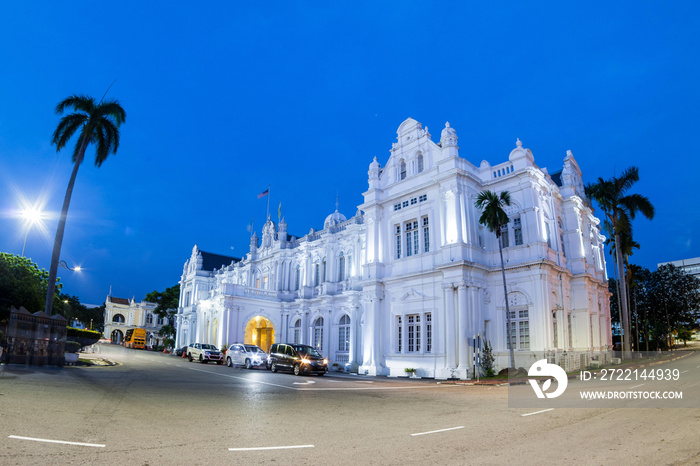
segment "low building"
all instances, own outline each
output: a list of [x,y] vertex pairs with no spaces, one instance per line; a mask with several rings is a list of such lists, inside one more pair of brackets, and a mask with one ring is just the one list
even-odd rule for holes
[[[367,190],[354,215],[348,218],[337,209],[326,217],[321,230],[299,227],[309,233],[299,237],[290,235],[284,218],[277,224],[268,218],[260,237],[252,234],[249,252],[243,259],[213,254],[194,247],[181,275],[176,347],[199,341],[220,346],[236,342],[254,343],[267,350],[273,342],[305,343],[314,346],[337,367],[372,375],[404,376],[406,368],[415,368],[419,377],[468,378],[474,375],[474,354],[487,339],[494,350],[497,368],[509,367],[508,320],[516,366],[525,367],[544,357],[557,361],[579,351],[590,357],[610,350],[612,342],[603,235],[584,188],[581,171],[571,151],[565,153],[562,169],[552,174],[536,165],[533,153],[519,142],[499,163],[476,162],[469,150],[459,150],[456,130],[446,123],[438,143],[433,141],[427,127],[410,118],[400,125],[387,162],[382,166],[376,158],[369,164]],[[497,236],[478,223],[481,212],[474,206],[477,195],[484,190],[510,193],[512,204],[505,209],[511,221],[501,229],[507,293],[504,289]],[[576,361],[587,360],[576,353]]]
[[144,301],[138,303],[132,298],[131,300],[123,298],[108,296],[105,303],[105,311],[104,318],[105,324],[103,336],[115,344],[123,344],[125,334],[129,329],[142,328],[146,330],[147,334],[146,343],[147,347],[155,347],[162,344],[163,337],[160,334],[160,329],[167,323],[168,319],[160,317],[153,312],[157,304]]

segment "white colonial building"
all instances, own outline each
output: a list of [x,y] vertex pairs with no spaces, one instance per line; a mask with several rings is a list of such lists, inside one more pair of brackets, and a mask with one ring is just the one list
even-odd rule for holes
[[[241,341],[258,344],[266,351],[273,342],[296,342],[314,345],[332,362],[353,371],[375,375],[403,376],[405,367],[416,368],[419,376],[440,378],[473,377],[473,347],[487,339],[494,348],[498,368],[508,367],[505,301],[509,302],[516,365],[526,367],[544,357],[556,359],[575,350],[591,355],[611,349],[609,305],[602,236],[599,223],[584,192],[581,171],[570,150],[565,156],[562,170],[551,174],[536,165],[531,151],[518,144],[497,166],[484,161],[477,165],[460,154],[455,130],[446,124],[438,144],[418,121],[409,118],[400,125],[387,162],[383,167],[376,159],[369,164],[367,192],[355,215],[348,219],[337,210],[326,218],[322,229],[298,238],[289,235],[284,219],[277,225],[269,219],[263,228],[261,241],[253,234],[248,255],[241,259],[207,253],[195,246],[182,274],[176,347],[198,341],[222,345]],[[502,235],[507,291],[505,297],[496,236],[478,223],[480,213],[473,203],[482,190],[509,191],[513,203],[507,210],[510,220]]]

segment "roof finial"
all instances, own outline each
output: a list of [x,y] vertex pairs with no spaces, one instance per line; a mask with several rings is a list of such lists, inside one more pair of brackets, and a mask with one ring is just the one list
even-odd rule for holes
[[339,196],[338,194],[338,190],[337,189],[336,196],[336,201],[335,205],[336,207],[336,213],[338,210],[339,204],[338,200]]
[[515,138],[517,139],[516,144],[517,147],[520,148],[522,147],[522,143],[519,138]]

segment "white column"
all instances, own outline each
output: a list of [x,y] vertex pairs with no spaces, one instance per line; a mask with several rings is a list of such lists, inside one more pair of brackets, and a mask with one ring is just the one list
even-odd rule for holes
[[459,359],[458,360],[459,368],[467,370],[469,366],[468,355],[468,340],[469,322],[467,296],[467,286],[465,282],[461,282],[458,286],[458,311],[457,313],[459,317],[457,341]]
[[454,292],[453,286],[450,282],[449,284],[444,284],[446,304],[445,308],[446,310],[445,335],[446,335],[445,342],[446,368],[450,369],[456,367],[455,336],[456,330],[455,325]]

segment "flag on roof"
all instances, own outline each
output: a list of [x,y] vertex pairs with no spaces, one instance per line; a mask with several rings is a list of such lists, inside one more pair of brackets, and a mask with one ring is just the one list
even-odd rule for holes
[[257,195],[258,199],[265,197],[269,194],[269,188]]

